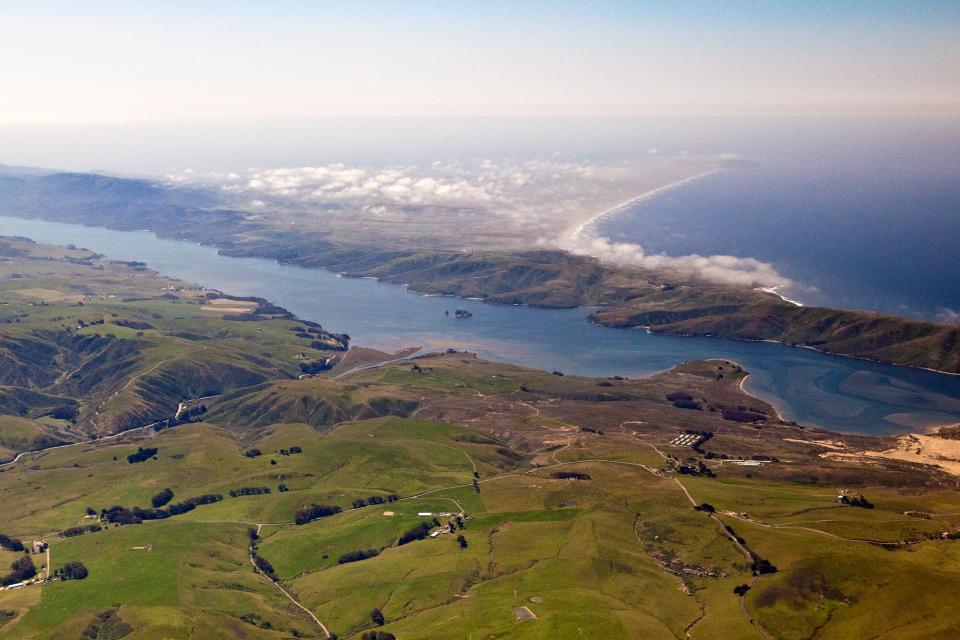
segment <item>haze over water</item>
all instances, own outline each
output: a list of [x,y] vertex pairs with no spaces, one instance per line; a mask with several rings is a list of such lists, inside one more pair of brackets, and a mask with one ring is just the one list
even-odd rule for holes
[[730,254],[768,261],[782,274],[798,284],[782,292],[807,304],[869,309],[948,322],[960,321],[960,271],[955,264],[960,253],[960,127],[957,120],[888,119],[867,121],[866,120],[770,121],[751,135],[729,131],[715,139],[718,146],[736,150],[758,166],[721,172],[636,205],[627,213],[604,220],[596,232],[615,241],[640,243],[648,253],[687,254]]
[[126,174],[160,175],[191,169],[199,171],[241,171],[249,167],[297,167],[339,162],[370,166],[429,165],[433,162],[501,158],[547,158],[566,162],[623,161],[649,154],[732,154],[757,166],[725,171],[645,201],[626,214],[604,220],[597,231],[615,241],[641,244],[648,254],[727,254],[766,261],[797,285],[783,292],[803,303],[878,310],[901,315],[956,322],[960,308],[960,271],[955,264],[960,248],[960,119],[901,117],[873,118],[647,118],[379,118],[259,119],[242,124],[229,120],[172,124],[118,123],[0,126],[4,162],[84,170],[97,169]]

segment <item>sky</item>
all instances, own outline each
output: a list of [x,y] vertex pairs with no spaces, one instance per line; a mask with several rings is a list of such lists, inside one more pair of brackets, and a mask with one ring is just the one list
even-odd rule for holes
[[960,2],[735,2],[567,2],[562,0],[518,2],[327,2],[194,0],[190,2],[26,2],[0,0],[0,125],[81,122],[168,122],[333,117],[592,117],[754,115],[960,115]]

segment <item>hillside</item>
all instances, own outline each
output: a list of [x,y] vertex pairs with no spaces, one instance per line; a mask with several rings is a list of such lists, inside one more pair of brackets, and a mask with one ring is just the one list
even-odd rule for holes
[[[26,585],[0,590],[0,638],[72,640],[76,638],[367,638],[374,632],[406,640],[442,637],[581,638],[581,628],[608,638],[744,638],[864,637],[867,632],[906,638],[953,637],[960,630],[939,597],[960,587],[960,506],[952,430],[926,437],[878,438],[834,434],[782,421],[772,406],[742,391],[746,371],[731,361],[691,362],[643,380],[581,378],[493,363],[457,351],[401,358],[359,349],[344,354],[345,341],[262,300],[237,298],[160,277],[136,263],[111,263],[85,251],[4,238],[0,272],[0,371],[0,455],[15,462],[0,463],[0,557],[2,582]],[[49,544],[48,552],[24,553],[16,545],[37,539]],[[331,370],[316,364],[343,355]]]
[[[162,278],[137,263],[108,262],[82,250],[52,248],[22,240],[0,238],[0,411],[29,420],[46,420],[34,437],[70,439],[109,434],[173,417],[182,401],[207,397],[284,378],[296,378],[305,368],[335,357],[346,348],[346,339],[301,322],[287,312],[261,300],[232,298],[177,281]],[[10,452],[36,448],[30,438],[7,439]]]
[[599,324],[617,327],[649,327],[651,331],[676,335],[703,335],[752,340],[772,340],[827,352],[960,374],[960,327],[859,311],[796,307],[773,295],[743,287],[722,286],[683,274],[613,266],[558,250],[474,249],[454,235],[440,239],[414,234],[364,237],[353,224],[346,241],[338,239],[336,229],[300,225],[293,230],[282,221],[234,210],[209,191],[173,187],[149,181],[88,174],[55,173],[42,175],[0,175],[0,213],[129,230],[150,229],[160,236],[211,244],[227,255],[258,257],[360,277],[373,277],[422,292],[480,298],[491,303],[553,307],[602,306],[591,318]]
[[[860,637],[867,631],[896,633],[898,638],[946,637],[958,630],[937,597],[915,599],[910,609],[892,606],[908,593],[956,589],[956,540],[941,538],[941,530],[960,531],[955,479],[933,468],[881,458],[866,466],[855,458],[824,458],[823,452],[839,449],[852,456],[885,441],[837,435],[780,423],[769,406],[740,392],[743,371],[730,362],[692,363],[641,381],[580,379],[485,362],[465,353],[443,353],[361,371],[341,381],[314,378],[237,392],[211,403],[210,421],[177,426],[147,438],[134,435],[41,453],[0,472],[0,506],[5,513],[3,534],[28,540],[43,536],[50,542],[52,567],[77,560],[90,570],[85,580],[53,581],[0,593],[0,609],[9,619],[0,638],[71,638],[71,629],[89,629],[105,618],[138,630],[136,638],[185,638],[201,630],[209,638],[329,637],[357,638],[374,629],[405,639],[486,635],[526,638],[577,638],[586,627],[609,638],[739,638],[766,633],[774,637]],[[85,509],[141,509],[167,487],[174,503],[196,496],[221,496],[180,515],[120,525],[83,518]],[[303,405],[356,406],[362,397],[419,397],[415,415],[405,418],[345,415],[311,426]],[[837,502],[837,485],[868,497],[870,509]],[[318,504],[331,513],[305,522],[299,516]],[[154,457],[132,465],[126,457],[149,446]],[[101,528],[66,537],[53,533],[91,524]],[[892,574],[906,577],[895,587],[876,587]],[[295,597],[302,609],[293,606],[278,587]],[[40,572],[46,556],[34,555]]]

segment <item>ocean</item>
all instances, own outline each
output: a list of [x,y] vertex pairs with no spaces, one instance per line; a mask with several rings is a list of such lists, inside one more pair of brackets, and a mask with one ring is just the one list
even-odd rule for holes
[[753,138],[739,130],[706,142],[701,151],[738,153],[748,166],[725,170],[643,201],[618,215],[601,219],[594,232],[615,241],[640,244],[649,253],[714,255],[727,254],[767,261],[796,284],[779,292],[804,304],[875,310],[906,316],[949,322],[960,322],[960,128],[955,120],[892,120],[811,122],[778,120],[757,128]]

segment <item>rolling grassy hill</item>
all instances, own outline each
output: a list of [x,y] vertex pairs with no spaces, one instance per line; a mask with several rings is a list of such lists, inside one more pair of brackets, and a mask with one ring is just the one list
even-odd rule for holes
[[[32,639],[119,638],[360,638],[372,631],[390,632],[402,640],[436,638],[851,638],[951,638],[960,630],[944,598],[960,586],[960,501],[957,477],[936,466],[870,454],[896,445],[896,440],[834,434],[782,421],[772,406],[743,392],[740,384],[748,372],[730,361],[691,362],[643,380],[581,378],[486,362],[469,353],[446,352],[381,363],[335,380],[324,372],[298,379],[300,367],[340,353],[341,339],[261,301],[238,299],[157,277],[137,264],[113,264],[80,251],[9,240],[0,268],[0,334],[7,346],[0,357],[20,372],[0,389],[0,450],[6,457],[59,439],[72,445],[32,452],[0,467],[0,540],[47,541],[50,553],[27,553],[41,575],[79,561],[90,574],[81,580],[43,580],[15,589],[0,589],[0,638]],[[106,435],[169,413],[191,397],[192,421]],[[0,548],[0,576],[24,554]],[[17,351],[20,341],[36,341],[39,351]]]
[[[6,239],[0,242],[0,380],[0,410],[25,419],[46,418],[62,435],[109,434],[174,416],[180,402],[301,375],[302,365],[319,363],[336,356],[346,347],[346,339],[301,322],[285,311],[259,300],[234,299],[177,281],[162,278],[137,263],[109,262],[82,250],[46,248],[23,240]],[[10,452],[32,448],[31,439],[20,439]]]

